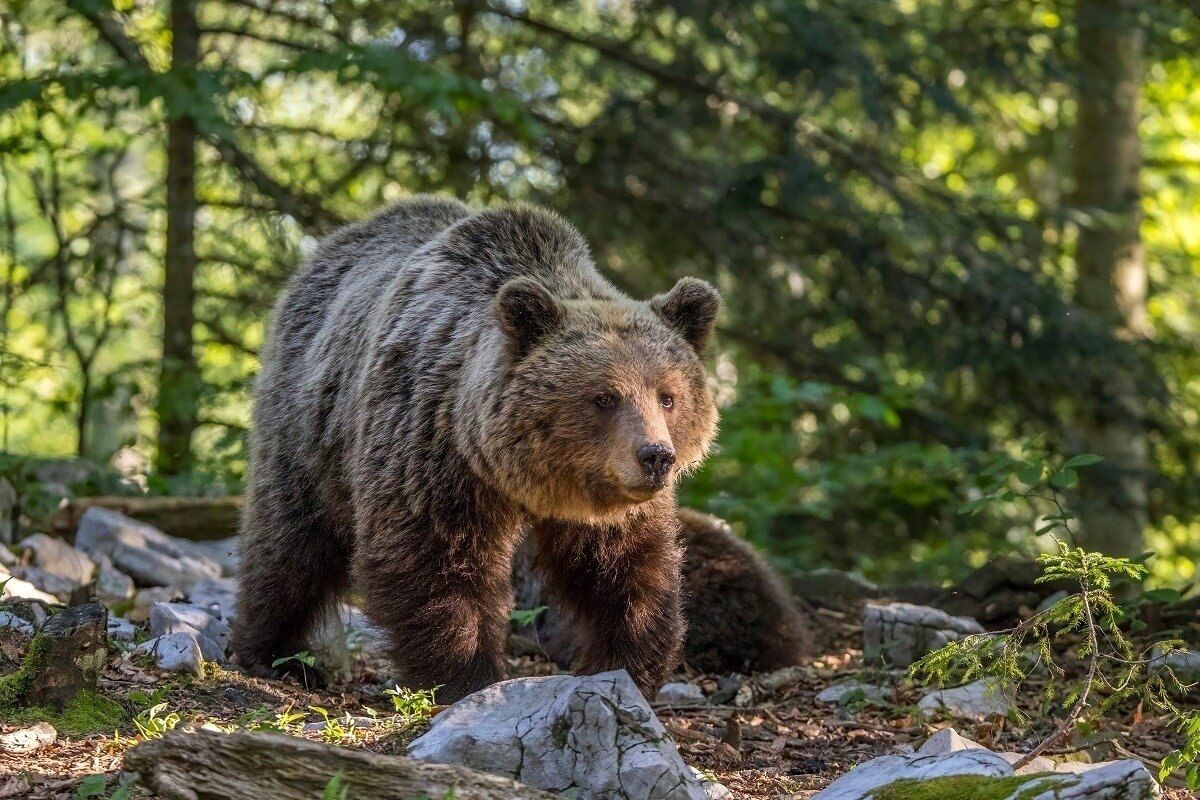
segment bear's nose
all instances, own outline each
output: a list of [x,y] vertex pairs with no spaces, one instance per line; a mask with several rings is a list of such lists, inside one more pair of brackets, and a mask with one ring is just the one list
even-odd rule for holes
[[636,457],[647,476],[659,483],[663,483],[671,467],[675,462],[675,453],[671,447],[661,444],[645,444],[638,448]]

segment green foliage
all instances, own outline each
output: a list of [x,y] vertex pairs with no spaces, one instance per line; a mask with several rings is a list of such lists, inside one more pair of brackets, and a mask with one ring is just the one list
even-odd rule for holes
[[255,731],[267,731],[285,733],[295,732],[303,723],[306,717],[304,712],[294,710],[290,703],[282,712],[275,712],[266,708],[258,708],[244,713],[238,717],[236,721],[239,726]]
[[134,720],[134,724],[139,733],[147,739],[159,738],[168,732],[175,729],[182,719],[176,711],[170,709],[166,703],[158,703],[138,713]]
[[1185,738],[1185,743],[1181,748],[1170,753],[1162,762],[1159,772],[1159,779],[1163,780],[1177,771],[1186,768],[1185,780],[1189,788],[1200,789],[1200,712],[1193,712],[1178,719],[1178,725]]
[[[1099,463],[1100,458],[1089,454],[1071,458],[1060,464],[1003,457],[988,470],[986,494],[962,507],[962,514],[978,514],[995,503],[1041,503],[1049,505],[1036,534],[1052,536],[1057,551],[1038,556],[1043,569],[1039,583],[1064,583],[1075,591],[1005,631],[970,636],[930,653],[910,667],[909,679],[923,684],[954,685],[981,679],[993,680],[999,690],[1014,694],[1036,673],[1043,673],[1042,715],[1061,713],[1064,719],[1030,754],[1036,755],[1076,727],[1092,723],[1112,707],[1134,700],[1173,716],[1183,718],[1175,702],[1184,687],[1170,669],[1150,669],[1150,644],[1139,650],[1123,630],[1127,627],[1137,628],[1132,605],[1121,605],[1113,591],[1119,583],[1141,581],[1148,572],[1143,563],[1091,552],[1057,538],[1074,539],[1074,514],[1065,507],[1061,492],[1075,484],[1078,469]],[[1173,770],[1194,759],[1198,751],[1183,749],[1163,763]],[[1183,643],[1165,638],[1152,645],[1164,654]],[[1083,663],[1082,674],[1063,665],[1068,661]]]
[[385,690],[384,694],[390,698],[395,712],[404,726],[409,727],[423,722],[428,719],[436,705],[435,696],[436,689],[426,690],[414,690],[398,686]]
[[120,703],[93,690],[85,690],[76,694],[60,709],[47,707],[18,705],[6,708],[2,707],[6,721],[15,724],[22,724],[43,721],[48,722],[64,733],[79,734],[102,733],[114,731],[126,724],[129,718],[127,711]]
[[340,715],[331,714],[327,708],[310,704],[307,709],[320,716],[321,720],[325,723],[321,731],[322,737],[328,742],[336,744],[349,739],[353,739],[357,732],[357,724],[352,716],[347,712]]
[[76,800],[87,800],[91,798],[99,798],[103,800],[128,800],[130,794],[129,785],[118,785],[110,795],[107,791],[107,778],[103,775],[89,775],[82,779],[77,787],[75,796]]
[[547,610],[548,606],[540,606],[530,609],[513,609],[510,613],[510,621],[519,627],[525,627],[535,624],[538,618]]
[[343,776],[338,772],[328,782],[323,792],[322,800],[348,800],[349,796],[349,789],[345,784]]
[[[1102,388],[1114,374],[1137,386],[1139,424],[1151,431],[1146,474],[1155,487],[1151,536],[1161,574],[1186,583],[1200,558],[1194,511],[1200,491],[1196,404],[1200,177],[1188,147],[1200,131],[1200,62],[1192,48],[1198,23],[1185,2],[1156,0],[1130,22],[1145,27],[1143,232],[1153,275],[1148,342],[1120,335],[1076,303],[1078,233],[1104,216],[1071,201],[1076,74],[1074,5],[1061,0],[1018,3],[743,2],[714,8],[687,2],[462,4],[307,1],[285,7],[208,3],[198,67],[172,71],[170,5],[89,2],[13,4],[0,48],[0,451],[108,459],[123,446],[150,456],[160,393],[166,121],[188,116],[198,125],[195,327],[198,368],[182,398],[199,423],[191,442],[199,464],[190,475],[146,476],[151,492],[237,492],[244,476],[249,397],[270,302],[316,236],[410,191],[455,194],[477,203],[526,198],[558,208],[589,236],[598,267],[620,287],[645,298],[686,272],[711,279],[727,298],[716,355],[725,414],[714,458],[684,486],[685,502],[728,517],[747,536],[793,565],[855,567],[877,580],[952,579],[983,560],[1025,521],[1010,506],[964,522],[953,517],[988,452],[1019,450],[1033,431],[1052,455],[1072,451],[1085,421],[1126,413]],[[29,487],[26,507],[58,502]]]
[[272,668],[277,668],[288,663],[293,662],[306,667],[314,667],[316,663],[315,657],[307,651],[301,651],[292,655],[275,659],[272,663]]

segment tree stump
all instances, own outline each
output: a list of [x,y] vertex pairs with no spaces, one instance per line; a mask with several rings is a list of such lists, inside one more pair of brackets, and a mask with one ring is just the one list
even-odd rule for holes
[[31,642],[21,666],[16,672],[0,681],[0,706],[19,704],[27,706],[47,706],[61,709],[82,692],[95,690],[99,674],[107,658],[107,610],[97,602],[67,609],[49,618]]

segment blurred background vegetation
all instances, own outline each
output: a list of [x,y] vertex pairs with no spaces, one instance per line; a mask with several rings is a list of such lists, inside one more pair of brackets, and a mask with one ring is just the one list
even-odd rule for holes
[[[0,447],[9,476],[28,482],[41,458],[79,457],[120,470],[150,493],[236,493],[243,476],[249,393],[272,296],[320,235],[410,192],[449,193],[480,204],[519,198],[555,207],[587,234],[603,272],[642,298],[688,273],[715,281],[728,301],[713,359],[724,414],[719,446],[706,467],[684,485],[683,502],[724,516],[749,538],[794,565],[855,568],[880,581],[951,580],[996,554],[1036,549],[1035,520],[1014,507],[972,517],[957,514],[994,458],[1099,453],[1076,497],[1086,546],[1126,555],[1154,549],[1159,579],[1189,583],[1200,546],[1200,10],[1190,0],[405,0],[1,0],[0,18]],[[77,473],[74,491],[112,491],[112,485]]]

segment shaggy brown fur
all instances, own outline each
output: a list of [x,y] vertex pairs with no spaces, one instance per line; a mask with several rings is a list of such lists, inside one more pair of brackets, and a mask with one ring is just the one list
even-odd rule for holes
[[782,580],[756,549],[733,533],[727,522],[689,509],[679,509],[684,549],[684,607],[688,628],[683,657],[689,666],[699,671],[724,673],[769,671],[798,664],[812,654],[812,631],[800,614]]
[[[738,537],[723,520],[688,509],[678,509],[683,551],[682,598],[687,631],[683,646],[684,660],[697,671],[726,674],[768,671],[801,663],[813,652],[812,632],[777,573],[753,547]],[[525,633],[536,638],[543,650],[559,664],[569,664],[575,653],[571,628],[567,628],[553,605],[538,618],[536,630]],[[514,567],[513,580],[514,593],[521,608],[533,608],[552,603],[538,574],[531,570],[526,546],[521,547]]]
[[623,296],[597,273],[581,235],[553,214],[525,205],[474,212],[456,201],[418,196],[331,236],[296,274],[275,310],[256,393],[244,522],[236,649],[241,663],[254,674],[270,674],[272,661],[300,650],[313,618],[350,580],[369,615],[389,633],[391,653],[412,687],[442,686],[440,699],[452,700],[501,678],[510,603],[510,559],[523,525],[534,532],[535,558],[552,595],[578,627],[578,669],[586,673],[623,667],[648,692],[676,665],[682,633],[674,480],[701,460],[715,432],[716,410],[699,357],[720,305],[715,290],[700,280],[683,279],[668,293],[642,303]]

